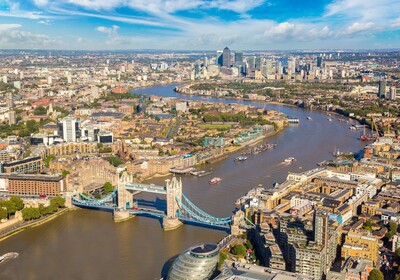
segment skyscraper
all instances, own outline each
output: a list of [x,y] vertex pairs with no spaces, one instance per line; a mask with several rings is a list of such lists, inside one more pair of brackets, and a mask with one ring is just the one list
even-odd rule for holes
[[279,61],[278,60],[276,64],[277,74],[281,75],[283,74],[283,70],[282,63]]
[[322,68],[322,58],[323,57],[319,56],[317,58],[317,66],[318,68]]
[[223,51],[219,50],[217,50],[216,59],[216,65],[222,66],[223,64]]
[[231,66],[231,52],[229,48],[227,47],[225,47],[223,51],[222,58],[222,66],[229,67]]
[[386,82],[385,80],[381,80],[379,81],[378,90],[378,97],[381,98],[385,98],[386,88]]
[[262,60],[260,56],[257,56],[255,60],[255,66],[254,68],[260,69],[262,64]]
[[236,66],[244,64],[243,63],[243,52],[239,51],[235,52],[235,64]]
[[248,57],[247,61],[248,63],[248,67],[251,68],[255,68],[256,61],[256,57],[254,56],[249,56],[251,57]]
[[292,57],[288,62],[288,67],[287,71],[290,76],[292,74],[295,73],[296,69],[296,58]]

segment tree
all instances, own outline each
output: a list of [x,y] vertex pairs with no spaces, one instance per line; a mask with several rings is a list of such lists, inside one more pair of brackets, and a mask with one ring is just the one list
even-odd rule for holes
[[218,264],[218,268],[221,268],[225,260],[228,259],[228,253],[223,251],[221,251],[220,254],[219,262]]
[[62,171],[62,175],[65,179],[66,176],[70,174],[70,171],[66,170],[64,170]]
[[232,248],[232,252],[234,255],[241,256],[245,256],[247,251],[246,247],[242,244],[238,244],[236,245]]
[[363,225],[363,229],[364,229],[371,232],[373,231],[372,226],[373,224],[371,220],[368,220],[364,222]]
[[46,108],[43,107],[43,106],[40,106],[36,107],[34,111],[34,115],[43,115],[47,114],[47,112]]
[[7,209],[8,217],[12,214],[14,214],[17,210],[16,206],[13,201],[8,200],[4,200],[6,201],[1,201],[0,206],[5,207]]
[[368,279],[371,280],[384,280],[384,277],[381,271],[375,268],[373,269],[372,269],[369,275]]
[[55,207],[60,208],[65,206],[65,201],[62,197],[58,196],[55,197],[50,199],[50,205],[54,205]]
[[39,204],[39,207],[38,208],[41,215],[47,215],[48,213],[48,211],[47,206],[46,208],[43,204]]
[[44,165],[47,167],[49,167],[50,162],[54,160],[55,158],[55,156],[54,155],[50,155],[46,157],[43,161]]
[[22,211],[22,214],[23,220],[27,221],[32,219],[31,210],[31,208],[26,208],[22,209],[21,213]]
[[104,194],[106,195],[113,191],[113,187],[111,183],[110,182],[106,182],[103,187],[104,189]]
[[253,250],[253,246],[251,242],[249,241],[251,240],[246,240],[245,244],[246,248],[251,249],[249,250]]
[[390,240],[392,238],[395,233],[397,233],[398,225],[396,222],[392,221],[390,221],[389,226],[389,231],[387,232],[387,236]]
[[24,208],[24,203],[22,199],[20,197],[16,196],[11,196],[10,201],[12,201],[15,205],[18,211],[19,210],[20,210]]
[[112,156],[113,157],[108,157],[107,159],[111,165],[112,164],[115,167],[117,167],[122,164],[124,164],[124,161],[118,157]]
[[4,219],[7,218],[8,215],[7,210],[6,208],[2,207],[0,207],[0,219]]

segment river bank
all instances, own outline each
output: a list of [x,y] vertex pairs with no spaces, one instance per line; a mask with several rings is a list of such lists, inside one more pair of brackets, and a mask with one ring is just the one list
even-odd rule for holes
[[7,230],[6,230],[0,234],[0,242],[27,229],[39,226],[53,220],[68,211],[75,210],[75,208],[64,208],[57,212],[48,216],[43,217],[36,220],[31,221],[27,222],[22,222],[15,226]]

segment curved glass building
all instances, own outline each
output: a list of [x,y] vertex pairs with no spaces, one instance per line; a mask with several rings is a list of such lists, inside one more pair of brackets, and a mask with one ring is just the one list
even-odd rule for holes
[[216,270],[219,259],[219,248],[217,244],[201,244],[190,248],[176,258],[176,259],[172,265],[168,275],[167,280],[201,280],[210,279],[214,274]]

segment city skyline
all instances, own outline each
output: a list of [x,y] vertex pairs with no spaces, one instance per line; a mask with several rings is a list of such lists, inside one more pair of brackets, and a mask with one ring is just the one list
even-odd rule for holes
[[257,50],[333,49],[388,49],[398,47],[400,42],[400,18],[396,13],[400,8],[400,2],[390,0],[378,1],[343,0],[327,1],[303,1],[299,3],[290,0],[278,1],[253,0],[249,1],[239,0],[197,0],[193,1],[133,0],[61,0],[57,1],[45,0],[0,0],[0,49],[106,50],[164,49],[177,50],[202,50],[221,49],[227,45],[232,49]]

